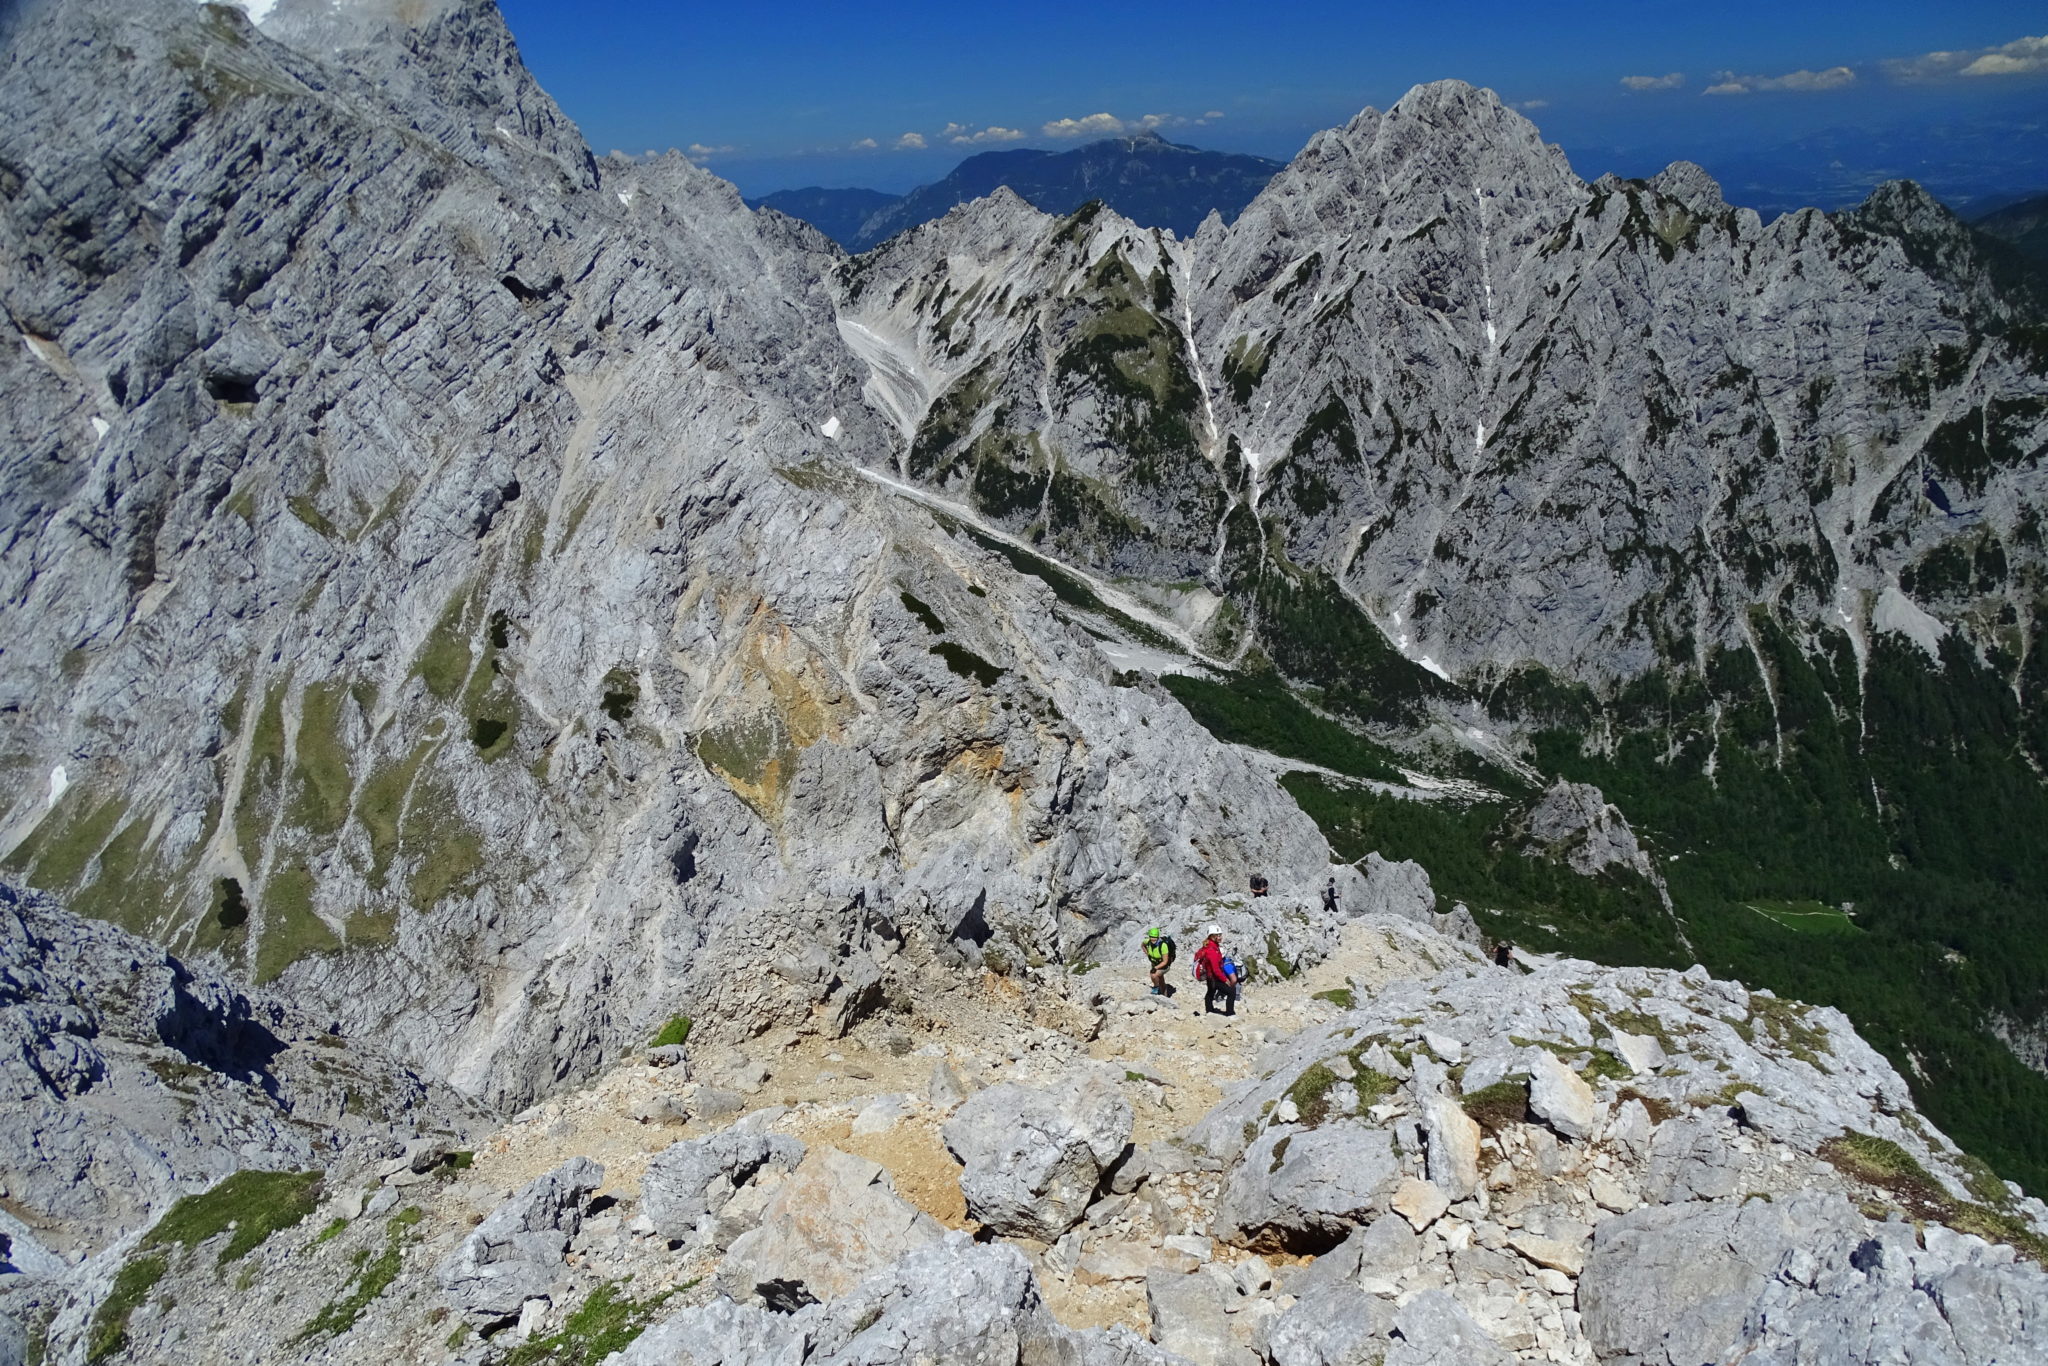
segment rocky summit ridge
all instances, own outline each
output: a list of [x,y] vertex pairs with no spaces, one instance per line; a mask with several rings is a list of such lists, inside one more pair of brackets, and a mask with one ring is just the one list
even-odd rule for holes
[[[1832,1360],[2023,1361],[2041,1332],[2043,1207],[1958,1148],[1914,1099],[1947,1062],[1901,1034],[1876,1053],[1841,1014],[1683,967],[1710,926],[1668,850],[1572,768],[1650,744],[1719,793],[1835,755],[1857,814],[1939,869],[1893,738],[1937,678],[1976,705],[1941,751],[2025,769],[2036,752],[2043,374],[2031,302],[1987,272],[1975,238],[1909,185],[1841,217],[1734,212],[1696,167],[1588,185],[1492,94],[1444,81],[1316,138],[1237,218],[1180,239],[1093,209],[1057,219],[1000,190],[854,258],[683,160],[599,160],[530,76],[488,0],[42,1],[0,16],[0,301],[20,345],[0,348],[0,860],[0,1071],[27,1123],[7,1138],[0,1360],[224,1360],[1043,1361]],[[1379,850],[1381,801],[1430,820],[1516,795],[1491,851],[1611,915],[1604,945],[1656,944],[1671,969],[1477,947],[1506,912]],[[1234,1024],[1146,994],[1127,962],[1143,925],[1168,924],[1188,954],[1213,920],[1257,974]],[[2039,801],[2039,780],[1993,768],[1956,801]],[[2040,1028],[2039,1000],[1974,987],[2015,1038]]]

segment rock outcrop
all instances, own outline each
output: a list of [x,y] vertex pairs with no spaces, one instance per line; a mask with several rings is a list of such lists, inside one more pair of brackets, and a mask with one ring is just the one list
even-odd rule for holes
[[10,1118],[0,1129],[0,1182],[35,1243],[57,1252],[83,1255],[141,1227],[172,1201],[242,1169],[355,1168],[395,1154],[414,1133],[438,1131],[446,1148],[485,1116],[446,1088],[421,1079],[376,1046],[345,1036],[278,1000],[168,953],[160,945],[110,925],[71,914],[45,896],[0,882],[0,1091]]
[[813,1148],[789,1177],[778,1182],[762,1213],[758,1227],[734,1240],[721,1268],[720,1285],[734,1300],[760,1300],[785,1311],[811,1302],[833,1300],[850,1292],[862,1279],[919,1247],[939,1239],[944,1231],[935,1221],[898,1197],[885,1170],[871,1161],[832,1148]]
[[1110,1169],[1123,1158],[1130,1144],[1132,1110],[1104,1069],[1091,1068],[1055,1089],[1042,1090],[1005,1083],[979,1092],[962,1104],[943,1128],[947,1146],[963,1166],[960,1182],[969,1213],[992,1230],[1053,1241],[1075,1224],[1098,1194]]
[[828,1366],[888,1366],[911,1361],[973,1360],[1056,1361],[1082,1366],[1169,1366],[1178,1359],[1136,1340],[1127,1330],[1074,1331],[1061,1327],[1046,1311],[1026,1262],[1013,1248],[976,1246],[956,1233],[917,1250],[864,1280],[851,1294],[786,1315],[722,1300],[700,1309],[687,1310],[652,1327],[616,1359],[618,1366],[668,1366],[682,1360],[698,1366],[746,1366],[785,1360]]
[[587,1198],[604,1183],[604,1168],[580,1156],[536,1179],[496,1209],[434,1271],[445,1296],[470,1323],[482,1329],[517,1318],[529,1300],[548,1300],[563,1268],[565,1251],[580,1228]]

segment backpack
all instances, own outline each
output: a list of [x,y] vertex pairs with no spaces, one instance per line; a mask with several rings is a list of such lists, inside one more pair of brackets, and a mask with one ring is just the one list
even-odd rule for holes
[[1223,978],[1226,983],[1233,984],[1239,979],[1241,970],[1234,960],[1226,958],[1222,962]]

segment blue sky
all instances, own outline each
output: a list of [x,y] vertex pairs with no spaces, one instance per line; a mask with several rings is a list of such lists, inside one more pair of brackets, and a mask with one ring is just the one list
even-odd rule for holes
[[862,184],[895,191],[935,178],[968,153],[1000,147],[1057,147],[1150,122],[1176,141],[1287,158],[1317,129],[1343,122],[1364,105],[1386,106],[1414,83],[1451,75],[1495,88],[1565,146],[1582,173],[1644,173],[1679,155],[1735,170],[1787,143],[1819,139],[1816,166],[1866,160],[1865,135],[1880,135],[1878,160],[1938,159],[1962,137],[1986,163],[2038,133],[2010,174],[2048,173],[2048,42],[2048,9],[1982,0],[1847,5],[1587,0],[1571,3],[1242,3],[1044,0],[1027,8],[966,4],[645,6],[610,0],[499,0],[528,63],[599,151],[684,148],[752,193],[804,184]]

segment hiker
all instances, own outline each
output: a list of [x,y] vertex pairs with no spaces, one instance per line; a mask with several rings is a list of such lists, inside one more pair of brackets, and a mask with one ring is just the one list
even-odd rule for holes
[[1326,886],[1323,892],[1323,905],[1326,912],[1335,915],[1339,907],[1338,894],[1334,878],[1332,877],[1326,882]]
[[1225,958],[1221,945],[1222,927],[1212,923],[1207,928],[1205,942],[1197,952],[1195,964],[1195,977],[1205,984],[1204,1013],[1214,1013],[1219,998],[1224,1004],[1223,1015],[1234,1016],[1238,981],[1242,974],[1235,963]]
[[1262,874],[1252,874],[1249,884],[1251,895],[1255,898],[1268,896],[1269,888],[1268,879]]
[[1167,974],[1176,957],[1176,947],[1172,938],[1166,935],[1161,927],[1151,927],[1147,931],[1143,944],[1144,953],[1148,961],[1152,995],[1172,995],[1172,990],[1167,979]]

